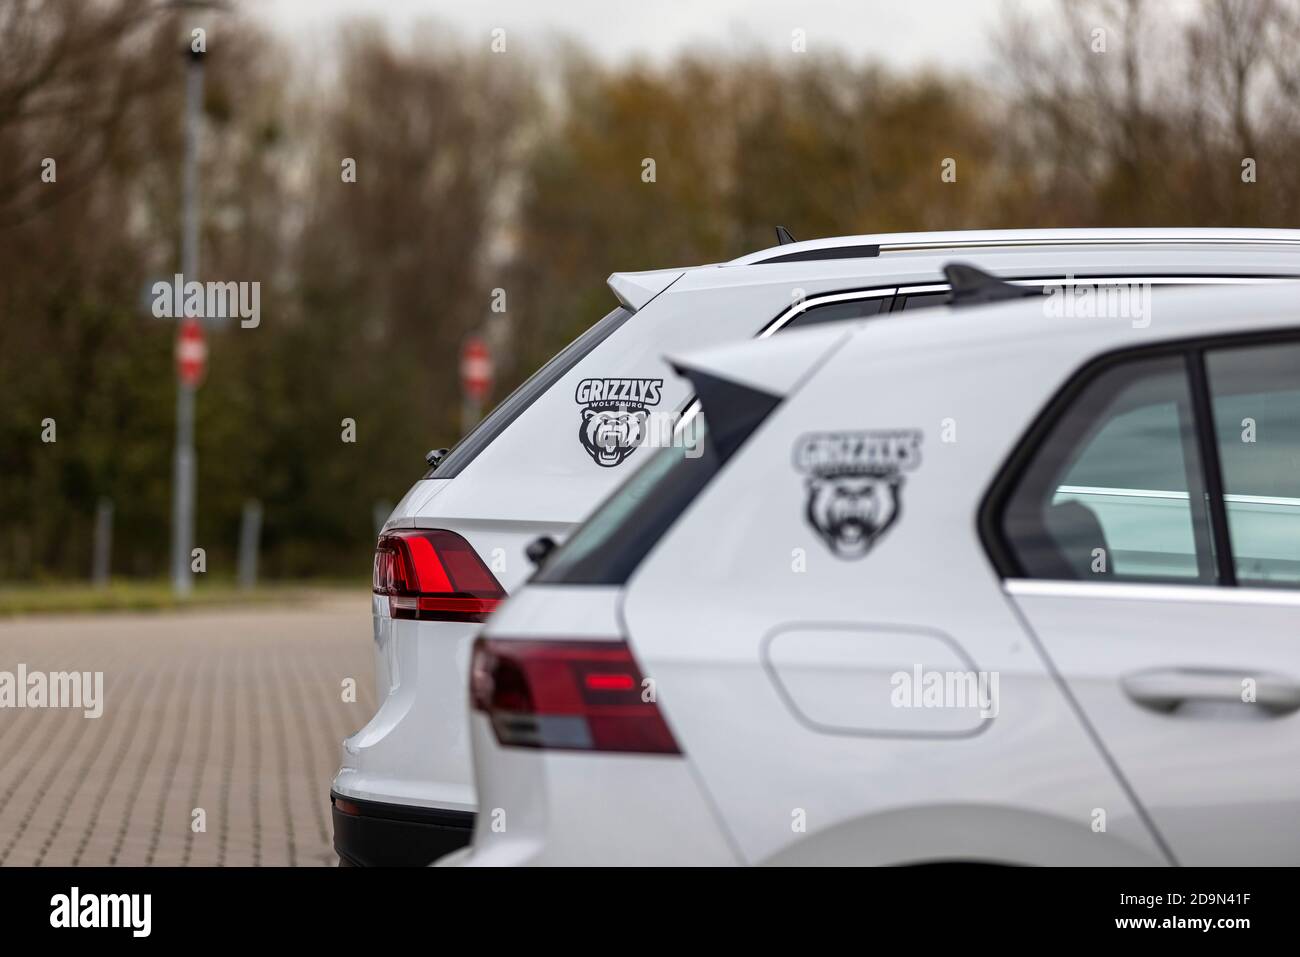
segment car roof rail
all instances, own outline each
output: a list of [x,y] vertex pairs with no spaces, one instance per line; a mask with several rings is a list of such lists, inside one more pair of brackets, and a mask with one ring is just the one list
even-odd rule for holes
[[927,252],[968,249],[1040,248],[1049,246],[1130,245],[1147,246],[1170,245],[1204,245],[1300,247],[1300,230],[1266,228],[1125,228],[972,230],[890,233],[836,236],[798,242],[799,251],[782,251],[779,245],[747,254],[724,264],[733,266],[876,257],[883,254]]
[[1043,295],[1041,287],[1015,285],[966,263],[948,263],[942,270],[950,286],[949,306],[961,307]]
[[775,256],[756,261],[752,265],[844,259],[879,257],[881,248],[878,244],[816,248]]

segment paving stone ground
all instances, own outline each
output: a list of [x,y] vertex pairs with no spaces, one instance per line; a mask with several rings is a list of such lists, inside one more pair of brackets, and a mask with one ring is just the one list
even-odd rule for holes
[[[0,671],[88,671],[104,672],[104,711],[96,720],[70,710],[0,708],[0,865],[334,866],[327,788],[337,767],[340,740],[362,726],[375,711],[369,594],[336,593],[304,605],[156,614],[121,614],[0,620]],[[194,808],[206,811],[206,832],[190,828]],[[342,682],[355,678],[356,702],[344,702]]]

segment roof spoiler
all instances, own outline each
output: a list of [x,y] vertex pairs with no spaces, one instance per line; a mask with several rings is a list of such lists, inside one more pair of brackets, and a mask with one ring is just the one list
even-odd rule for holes
[[806,378],[853,335],[848,321],[776,338],[727,343],[678,357],[666,357],[670,366],[691,383],[699,407],[703,410],[714,446],[725,457],[788,395],[801,386]]
[[682,269],[669,269],[634,272],[618,272],[610,274],[606,283],[622,305],[633,312],[638,311],[665,290],[683,274]]
[[782,402],[782,397],[750,384],[727,378],[683,363],[671,361],[675,372],[689,380],[694,389],[697,400],[708,416],[710,439],[721,461],[725,461],[754,430]]
[[1040,287],[1014,285],[966,263],[950,263],[942,270],[950,286],[949,306],[961,307],[1043,295]]

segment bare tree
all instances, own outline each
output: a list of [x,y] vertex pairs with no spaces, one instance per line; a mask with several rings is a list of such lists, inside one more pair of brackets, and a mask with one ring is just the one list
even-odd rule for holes
[[[125,0],[11,0],[0,7],[0,228],[21,221],[95,182],[96,175],[127,145],[124,135],[130,111],[143,99],[154,96],[159,87],[160,62],[144,53],[157,46],[165,35],[168,19],[144,4]],[[54,188],[41,176],[45,159],[53,160],[55,175],[66,188]]]

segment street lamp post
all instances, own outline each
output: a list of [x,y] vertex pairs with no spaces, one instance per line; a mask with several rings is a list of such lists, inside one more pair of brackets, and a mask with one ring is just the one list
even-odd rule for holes
[[[176,435],[173,465],[173,484],[171,576],[174,594],[187,596],[192,588],[191,555],[194,538],[196,459],[194,448],[194,411],[197,382],[187,381],[178,372],[176,410]],[[182,172],[182,228],[181,271],[185,282],[198,281],[200,228],[199,189],[199,155],[203,118],[204,61],[206,42],[197,50],[191,34],[185,33],[186,78],[184,154]],[[166,6],[181,13],[229,9],[225,0],[173,0]],[[178,325],[178,346],[184,323],[183,319]]]
[[[193,546],[196,462],[194,447],[194,411],[196,386],[177,377],[176,434],[173,469],[172,552],[172,582],[175,595],[188,595],[192,589],[191,550]],[[203,88],[203,54],[187,46],[187,60],[184,153],[182,176],[182,236],[181,269],[185,281],[197,280],[199,265],[199,182],[198,159],[202,120]]]

